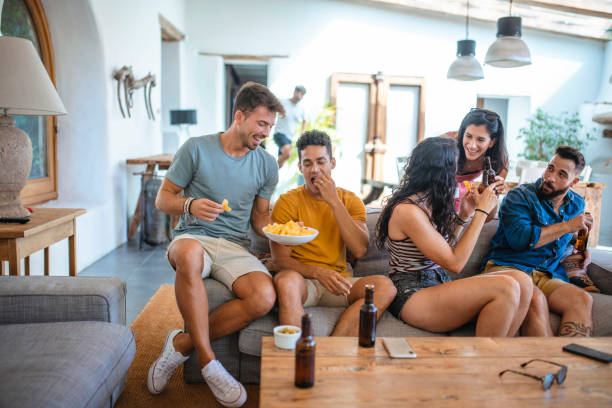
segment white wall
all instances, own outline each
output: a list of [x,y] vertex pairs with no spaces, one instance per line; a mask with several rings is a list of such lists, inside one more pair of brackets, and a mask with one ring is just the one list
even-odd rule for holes
[[[161,153],[160,87],[153,88],[152,103],[158,120],[148,121],[141,88],[134,93],[134,108],[131,119],[122,119],[117,103],[116,82],[112,77],[113,70],[130,64],[137,79],[153,72],[161,84],[161,37],[157,14],[162,14],[181,30],[184,26],[184,2],[179,0],[168,1],[68,0],[42,0],[49,24],[55,54],[57,89],[68,111],[66,116],[59,117],[58,154],[58,181],[59,199],[45,204],[51,207],[79,207],[87,209],[87,214],[77,219],[77,263],[79,271],[126,241],[127,217],[132,214],[140,187],[139,179],[130,173],[144,169],[137,166],[126,166],[125,159]],[[66,240],[51,247],[51,274],[65,276],[68,272]],[[41,253],[31,257],[32,274],[42,274]]]
[[[279,96],[289,95],[295,83],[303,83],[308,90],[304,102],[306,108],[316,111],[328,100],[329,77],[332,71],[374,73],[380,70],[387,74],[422,76],[427,80],[425,136],[437,135],[458,127],[461,119],[468,109],[475,105],[477,94],[520,96],[530,96],[532,109],[541,106],[552,111],[577,110],[582,102],[596,97],[600,84],[600,77],[604,45],[600,42],[525,30],[523,36],[533,55],[533,65],[514,69],[503,69],[485,66],[485,80],[473,82],[446,80],[447,69],[455,58],[456,42],[464,36],[464,19],[445,17],[437,18],[349,2],[317,0],[299,1],[269,0],[264,3],[245,0],[233,0],[230,5],[211,0],[187,0],[186,28],[190,36],[190,46],[199,51],[233,54],[278,54],[290,57],[269,70],[269,85]],[[495,39],[495,23],[474,22],[470,23],[470,38],[477,40],[477,58],[483,62],[487,48]],[[200,108],[208,107],[215,101],[202,94]]]

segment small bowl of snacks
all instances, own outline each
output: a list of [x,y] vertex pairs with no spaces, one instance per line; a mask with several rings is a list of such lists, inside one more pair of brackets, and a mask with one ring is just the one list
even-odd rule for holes
[[301,335],[301,330],[299,327],[290,325],[282,325],[274,327],[274,343],[276,347],[289,350],[295,349],[296,343]]

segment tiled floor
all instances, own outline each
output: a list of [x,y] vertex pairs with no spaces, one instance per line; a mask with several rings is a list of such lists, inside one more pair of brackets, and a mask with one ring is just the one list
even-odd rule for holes
[[139,250],[137,241],[131,241],[114,250],[79,273],[79,276],[112,276],[119,277],[125,280],[127,284],[127,322],[129,326],[159,287],[164,284],[174,284],[174,272],[165,257],[166,243],[153,247],[146,246],[141,250]]

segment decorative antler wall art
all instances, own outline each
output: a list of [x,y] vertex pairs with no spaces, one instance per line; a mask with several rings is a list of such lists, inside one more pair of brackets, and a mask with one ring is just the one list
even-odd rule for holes
[[[143,88],[144,92],[144,100],[148,118],[152,120],[155,120],[153,109],[151,103],[151,88],[156,85],[156,81],[155,76],[150,73],[146,76],[138,80],[135,79],[131,66],[123,66],[122,68],[114,72],[113,78],[117,80],[117,94],[120,110],[123,117],[131,118],[131,110],[133,107],[133,94],[136,89]],[[120,91],[123,83],[123,93]],[[122,98],[124,99],[124,103],[122,103]]]

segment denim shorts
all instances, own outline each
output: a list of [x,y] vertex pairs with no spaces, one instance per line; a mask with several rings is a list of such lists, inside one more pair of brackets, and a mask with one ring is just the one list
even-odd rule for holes
[[443,283],[451,281],[446,271],[441,268],[436,269],[429,269],[416,272],[397,273],[389,275],[397,290],[397,295],[388,308],[388,309],[396,318],[400,319],[401,311],[408,300],[413,295],[419,290],[437,285]]
[[288,138],[285,134],[281,133],[276,133],[272,136],[275,142],[279,148],[279,156],[281,152],[280,149],[285,145],[291,145],[291,139]]

